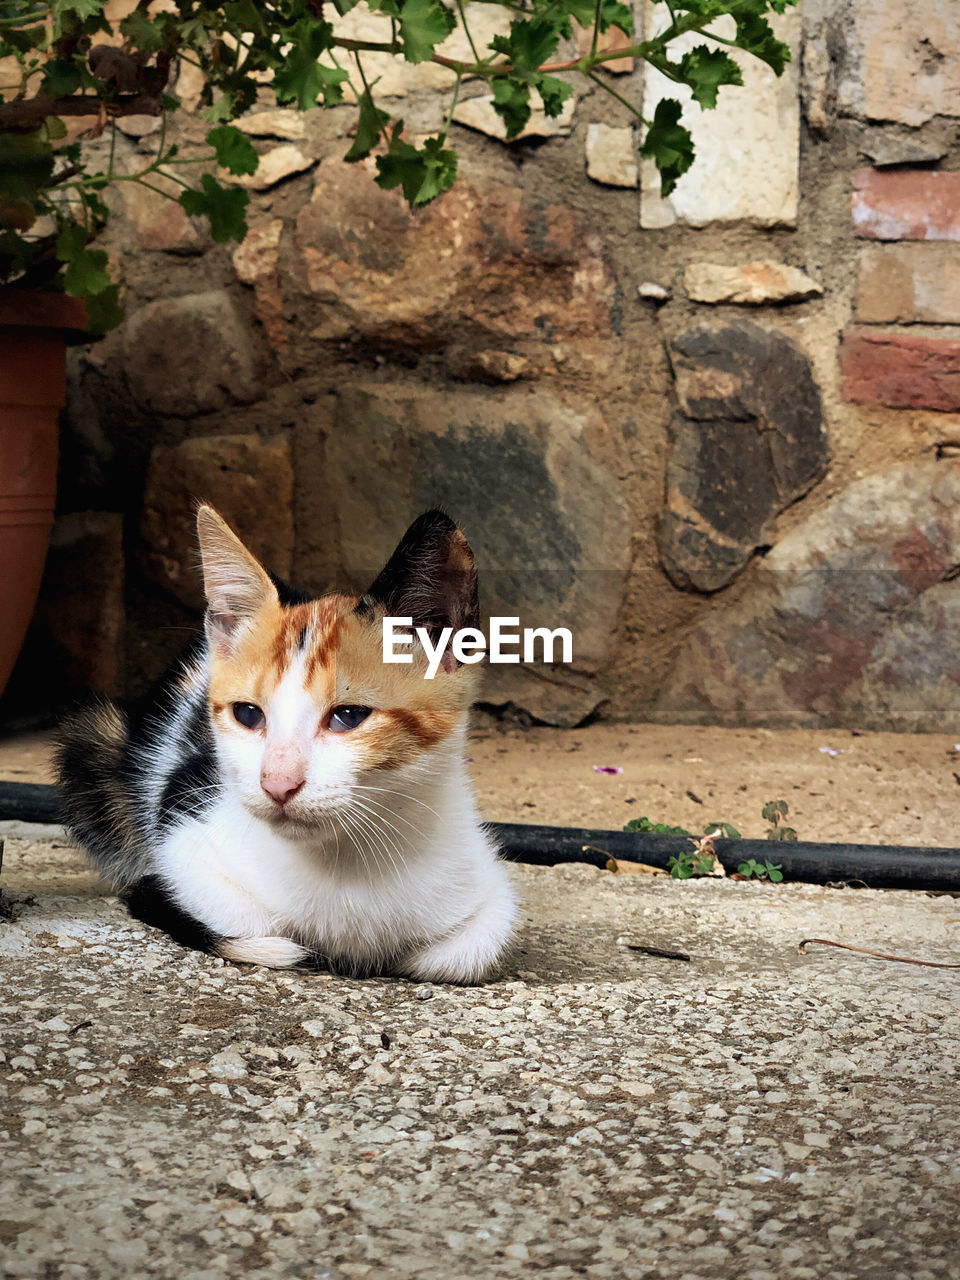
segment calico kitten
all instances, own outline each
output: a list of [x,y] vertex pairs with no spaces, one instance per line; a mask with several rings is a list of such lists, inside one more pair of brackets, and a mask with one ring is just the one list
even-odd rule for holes
[[495,968],[513,932],[517,907],[507,874],[477,816],[463,765],[467,714],[475,693],[475,670],[446,655],[434,680],[424,679],[428,659],[415,641],[411,666],[382,662],[382,617],[409,616],[431,630],[479,625],[474,558],[462,532],[438,509],[417,518],[370,589],[360,598],[340,594],[308,600],[269,575],[210,506],[199,507],[198,528],[206,598],[205,635],[139,714],[129,715],[107,702],[64,726],[57,754],[58,777],[70,828],[97,868],[126,896],[132,911],[180,940],[232,960],[285,968],[316,957],[349,974],[389,972],[423,980],[476,983]]

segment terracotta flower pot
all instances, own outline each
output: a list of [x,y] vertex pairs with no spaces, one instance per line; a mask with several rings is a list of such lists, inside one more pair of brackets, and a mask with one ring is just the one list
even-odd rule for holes
[[0,289],[0,690],[1,694],[17,657],[32,614],[41,580],[55,507],[58,452],[58,414],[65,401],[66,377],[65,351],[68,340],[76,341],[88,322],[82,301],[68,296]]

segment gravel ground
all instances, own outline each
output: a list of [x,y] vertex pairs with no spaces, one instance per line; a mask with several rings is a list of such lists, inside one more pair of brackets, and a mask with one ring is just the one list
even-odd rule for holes
[[[43,1279],[389,1277],[454,1280],[519,1276],[774,1280],[923,1279],[960,1276],[960,1092],[960,992],[956,974],[819,948],[799,956],[797,941],[812,934],[941,961],[960,961],[960,903],[948,896],[614,875],[584,867],[515,869],[527,913],[518,947],[500,980],[473,989],[245,969],[184,950],[127,916],[54,832],[7,837],[0,942],[3,1011],[0,1161],[0,1275]],[[629,950],[629,942],[687,953],[688,962]]]

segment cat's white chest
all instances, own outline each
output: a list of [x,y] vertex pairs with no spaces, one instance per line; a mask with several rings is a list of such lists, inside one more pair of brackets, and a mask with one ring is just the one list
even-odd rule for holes
[[468,847],[450,850],[427,845],[393,846],[389,855],[367,862],[341,838],[340,850],[332,840],[314,843],[290,840],[231,799],[222,799],[201,818],[189,819],[170,832],[156,851],[157,868],[181,907],[226,938],[284,935],[326,954],[342,956],[359,963],[379,963],[444,934],[469,916],[483,887],[476,874],[486,862],[494,872],[493,855],[472,823],[467,829]]

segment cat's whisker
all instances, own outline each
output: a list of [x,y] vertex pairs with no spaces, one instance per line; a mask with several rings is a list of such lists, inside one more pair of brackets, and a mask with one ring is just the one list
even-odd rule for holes
[[366,784],[354,784],[351,790],[367,792],[382,792],[391,796],[397,796],[418,804],[425,808],[435,817],[440,818],[438,811],[418,797],[396,789],[381,787],[373,787]]
[[[376,832],[384,843],[388,840],[400,862],[399,868],[394,862],[395,869],[399,871],[401,867],[405,870],[407,865],[401,846],[404,838],[402,834],[398,829],[360,801],[354,801],[363,814],[369,815],[366,819],[372,831]],[[396,844],[391,837],[387,835],[388,830],[394,832],[401,844]]]
[[394,826],[390,820],[395,818],[409,828],[420,841],[428,839],[426,833],[403,815],[389,808],[382,802],[368,796],[363,803],[354,797],[354,803],[369,805],[375,817],[386,825],[391,826],[401,840],[408,839]]
[[[354,808],[349,811],[350,822],[355,823],[360,831],[364,832],[371,845],[375,845],[382,855],[388,859],[396,873],[400,869],[383,831],[377,828],[363,811],[358,808]],[[371,848],[371,855],[379,860],[376,853]]]

